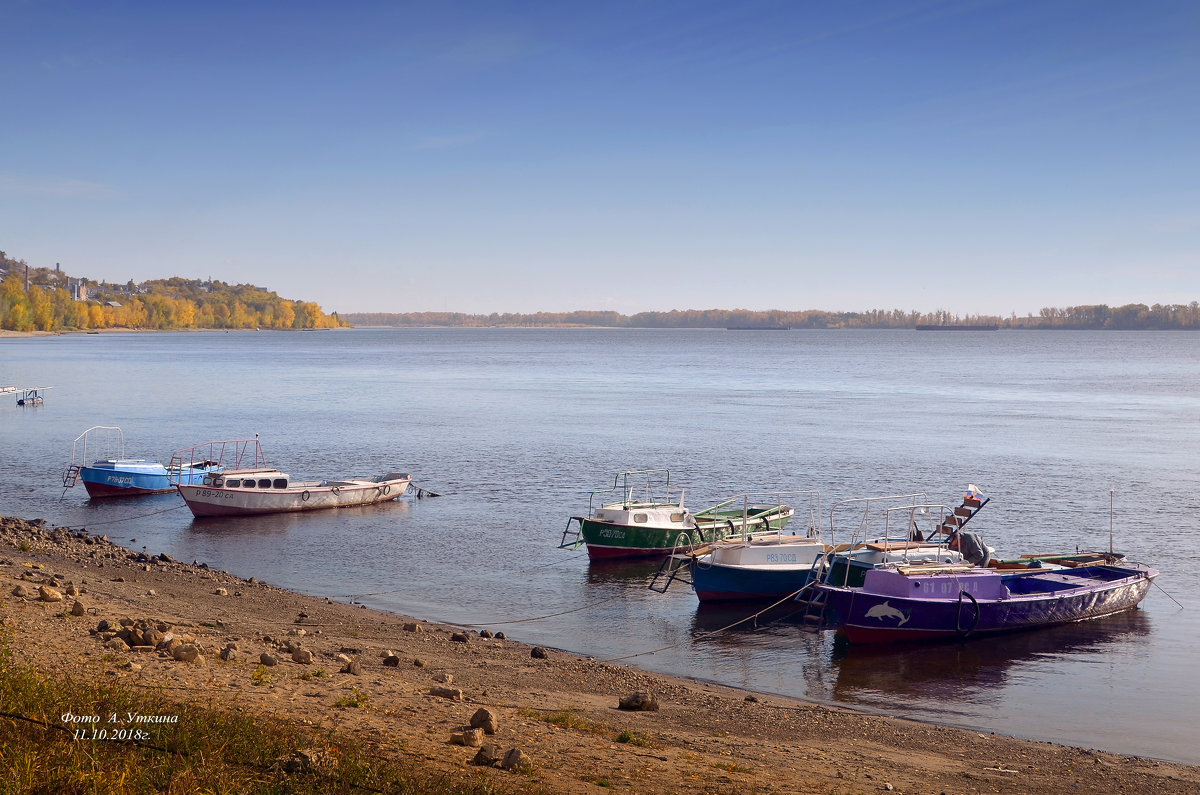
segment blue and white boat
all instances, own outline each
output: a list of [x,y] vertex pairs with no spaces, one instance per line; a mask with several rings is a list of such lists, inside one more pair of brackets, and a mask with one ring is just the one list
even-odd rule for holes
[[[154,460],[125,458],[122,430],[115,426],[92,426],[74,440],[71,463],[63,477],[64,487],[69,488],[81,480],[91,498],[100,498],[147,495],[174,491],[176,483],[201,483],[206,473],[220,470],[214,461],[191,462],[171,470]],[[98,453],[101,457],[89,462],[90,456]]]
[[689,556],[691,581],[700,602],[757,601],[778,600],[797,594],[811,581],[818,571],[829,548],[818,538],[772,532],[749,534],[743,538],[731,538],[698,550],[701,554]]

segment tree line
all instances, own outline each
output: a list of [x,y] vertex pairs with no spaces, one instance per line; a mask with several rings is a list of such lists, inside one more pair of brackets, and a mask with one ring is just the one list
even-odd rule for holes
[[[0,252],[0,267],[7,272],[0,284],[0,328],[16,331],[50,331],[118,328],[164,330],[197,329],[305,329],[334,328],[349,325],[335,314],[325,314],[317,303],[284,299],[273,292],[251,285],[175,278],[120,285],[64,276],[59,270],[33,268]],[[81,284],[86,290],[87,300],[76,300],[71,290]]]
[[1017,316],[1014,312],[1007,317],[975,314],[961,315],[942,310],[926,313],[896,309],[856,312],[768,310],[764,311],[711,309],[640,313],[625,315],[612,311],[539,312],[532,314],[505,313],[475,314],[448,312],[379,313],[344,313],[340,319],[357,326],[402,327],[573,327],[652,328],[852,329],[911,329],[920,326],[972,326],[1014,329],[1139,330],[1171,330],[1200,329],[1200,303],[1194,301],[1188,304],[1132,304],[1116,307],[1104,305],[1085,305],[1062,308],[1044,308],[1036,315]]

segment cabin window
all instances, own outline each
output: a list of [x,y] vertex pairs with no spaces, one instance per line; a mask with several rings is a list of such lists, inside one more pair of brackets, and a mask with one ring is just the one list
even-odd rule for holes
[[223,478],[206,478],[210,485],[219,488],[223,486],[224,482]]
[[273,488],[278,489],[286,489],[288,484],[286,478],[278,478],[273,481]]
[[683,522],[685,514],[680,512],[670,514],[670,522]]
[[241,488],[241,481],[237,479],[230,479],[226,481],[226,486],[229,488]]
[[635,523],[645,523],[649,520],[647,514],[643,513],[636,513],[632,516]]
[[257,484],[259,488],[266,489],[270,489],[272,484],[271,479],[267,478],[262,478],[264,479],[259,479]]

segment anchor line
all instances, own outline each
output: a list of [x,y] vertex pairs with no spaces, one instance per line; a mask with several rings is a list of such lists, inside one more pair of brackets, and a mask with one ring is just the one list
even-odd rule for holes
[[1152,584],[1165,594],[1172,601],[1181,609],[1184,609],[1184,606],[1169,593],[1158,584],[1157,581],[1152,581]]

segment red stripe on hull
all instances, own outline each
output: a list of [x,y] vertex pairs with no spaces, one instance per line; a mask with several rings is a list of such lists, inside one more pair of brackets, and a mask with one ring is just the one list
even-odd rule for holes
[[[596,560],[641,559],[661,558],[670,555],[672,550],[668,549],[654,549],[623,547],[600,547],[589,544],[587,547],[589,558]],[[681,548],[676,551],[683,552],[690,548]]]
[[117,487],[84,481],[84,485],[90,498],[132,497],[166,493],[176,490],[172,488],[157,490],[132,487]]

